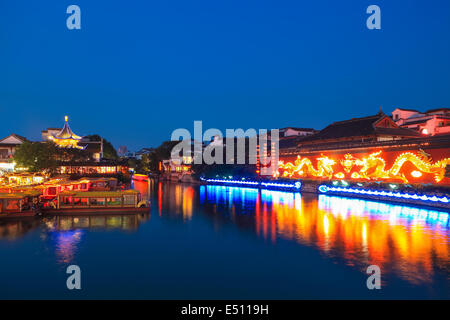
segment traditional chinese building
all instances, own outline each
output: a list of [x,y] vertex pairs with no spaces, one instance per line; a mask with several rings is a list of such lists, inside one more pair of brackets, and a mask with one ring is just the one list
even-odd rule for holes
[[66,174],[83,176],[98,175],[115,175],[120,173],[124,174],[128,174],[129,168],[125,162],[121,162],[109,160],[103,160],[99,162],[90,161],[82,162],[67,162],[61,163],[57,170],[58,174]]
[[49,128],[42,131],[42,141],[53,141],[57,145],[62,148],[71,148],[84,150],[90,154],[93,160],[98,161],[102,160],[103,146],[103,141],[90,141],[90,139],[78,135],[73,132],[69,125],[68,120],[68,116],[65,116],[65,121],[64,125],[62,129],[54,128]]
[[63,128],[60,132],[55,135],[50,135],[49,138],[51,140],[57,145],[60,147],[65,148],[70,148],[85,149],[85,146],[82,146],[78,144],[82,139],[83,138],[73,133],[68,123],[68,116],[65,116],[65,122]]
[[14,171],[14,164],[12,163],[12,159],[16,149],[22,144],[28,140],[24,137],[23,137],[14,133],[0,140],[0,170],[5,171]]
[[421,112],[411,109],[396,108],[392,113],[393,120],[401,127],[414,130],[424,135],[431,135],[431,136],[450,133],[450,109],[448,108],[433,109],[425,112]]
[[287,127],[279,129],[279,135],[280,139],[289,137],[298,136],[308,136],[317,133],[317,130],[310,128]]
[[450,135],[443,135],[432,137],[425,137],[416,131],[400,127],[389,117],[380,111],[377,115],[336,122],[328,126],[316,134],[302,138],[280,139],[280,164],[277,176],[291,178],[324,179],[328,180],[335,179],[386,181],[409,183],[431,183],[450,184],[450,178],[446,176],[446,167],[450,162],[450,150],[449,145]]

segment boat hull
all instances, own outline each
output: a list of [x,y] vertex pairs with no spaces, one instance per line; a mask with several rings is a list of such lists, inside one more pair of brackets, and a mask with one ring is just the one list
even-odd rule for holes
[[147,213],[150,211],[150,207],[139,208],[129,207],[131,208],[76,208],[54,209],[50,209],[44,210],[44,215],[95,215],[122,214],[130,214]]

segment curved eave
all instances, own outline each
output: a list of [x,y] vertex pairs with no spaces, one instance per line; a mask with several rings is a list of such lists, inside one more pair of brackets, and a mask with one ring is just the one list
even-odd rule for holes
[[83,138],[78,136],[72,137],[59,137],[53,136],[54,139],[59,140],[80,140]]
[[59,139],[69,139],[80,140],[83,138],[79,136],[75,134],[74,134],[69,125],[68,122],[65,122],[63,129],[57,134],[53,137]]

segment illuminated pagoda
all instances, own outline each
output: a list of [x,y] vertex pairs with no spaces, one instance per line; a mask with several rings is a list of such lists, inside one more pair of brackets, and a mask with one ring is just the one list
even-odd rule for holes
[[87,147],[85,146],[79,146],[78,144],[82,139],[83,138],[73,133],[68,123],[68,116],[65,116],[65,123],[63,129],[56,134],[50,135],[47,137],[60,147],[65,148],[71,148],[84,149]]

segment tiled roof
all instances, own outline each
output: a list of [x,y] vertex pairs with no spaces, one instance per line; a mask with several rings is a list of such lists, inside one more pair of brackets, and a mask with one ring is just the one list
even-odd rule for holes
[[323,140],[344,138],[358,136],[367,136],[381,134],[405,136],[417,136],[417,133],[411,130],[403,128],[389,128],[377,127],[375,126],[376,122],[386,117],[390,118],[383,113],[378,113],[378,114],[371,116],[359,118],[354,118],[349,120],[334,122],[316,134],[302,138],[298,141],[303,142],[318,140]]

